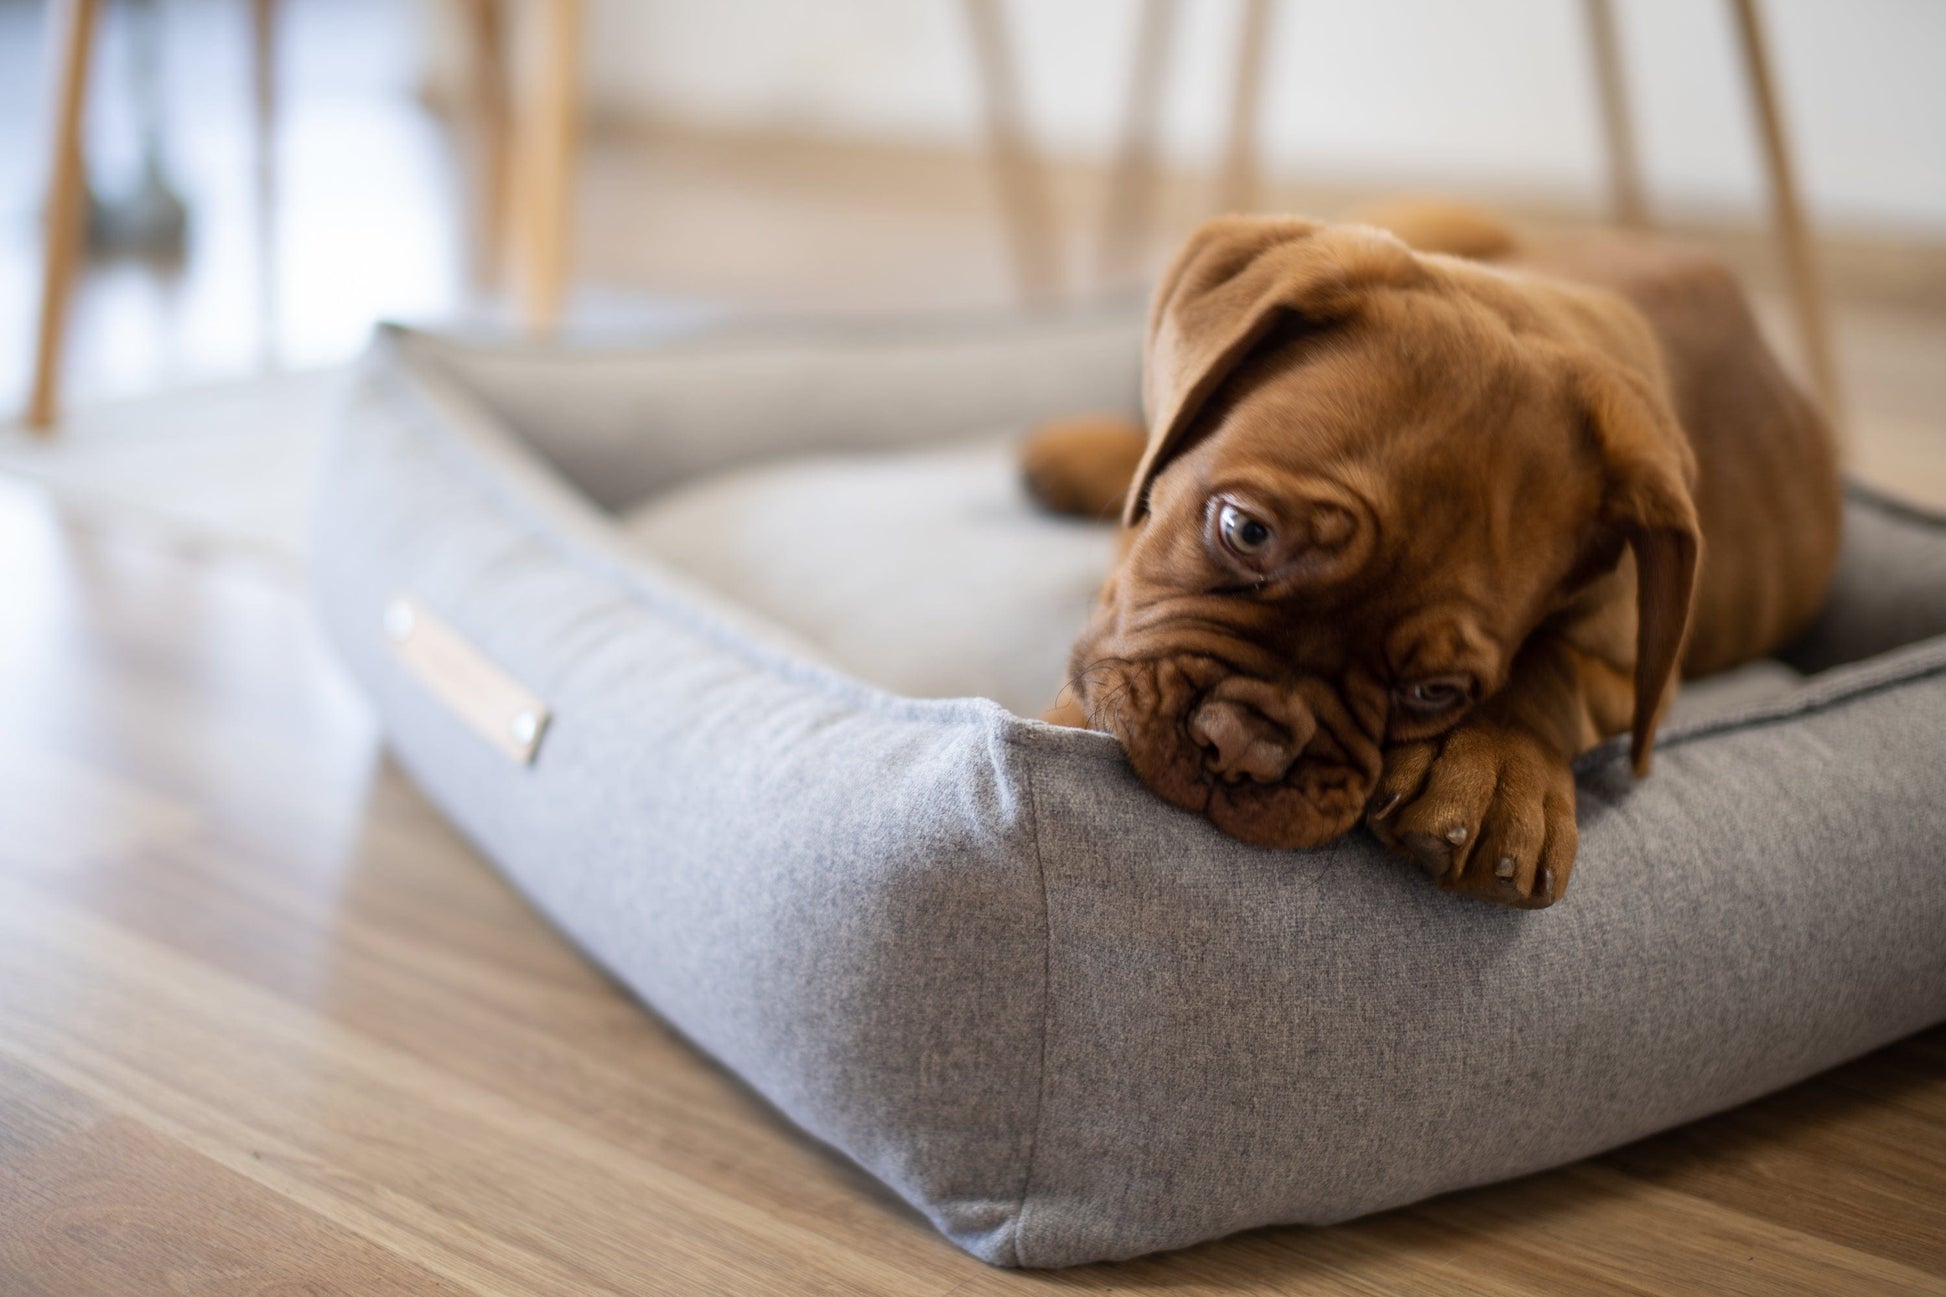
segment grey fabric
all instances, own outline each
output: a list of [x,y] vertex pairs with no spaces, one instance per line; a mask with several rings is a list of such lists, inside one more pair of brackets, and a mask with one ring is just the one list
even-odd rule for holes
[[796,455],[710,475],[698,483],[659,494],[618,521],[629,546],[794,634],[825,662],[891,692],[920,697],[987,696],[1020,715],[1038,716],[1048,708],[1066,674],[1069,651],[1114,557],[1114,526],[1047,516],[1028,500],[1017,465],[1017,431],[892,452]]
[[[1438,894],[1361,834],[1310,853],[1253,849],[1152,798],[1103,735],[1048,728],[985,700],[900,698],[819,661],[820,647],[632,550],[610,513],[695,476],[786,454],[935,443],[1080,408],[1128,408],[1134,398],[1136,323],[1112,316],[702,341],[638,352],[481,349],[394,331],[382,336],[338,428],[323,481],[315,584],[322,621],[427,794],[567,933],[661,1014],[802,1125],[876,1174],[973,1254],[998,1264],[1048,1266],[1135,1255],[1271,1222],[1327,1222],[1569,1160],[1755,1096],[1946,1017],[1946,526],[1861,495],[1850,504],[1848,549],[1831,613],[1788,657],[1799,671],[1667,733],[1650,780],[1634,782],[1615,743],[1581,759],[1582,858],[1568,900],[1541,913],[1508,912]],[[555,716],[532,766],[517,766],[462,726],[394,663],[379,634],[385,604],[409,591],[549,704]]]

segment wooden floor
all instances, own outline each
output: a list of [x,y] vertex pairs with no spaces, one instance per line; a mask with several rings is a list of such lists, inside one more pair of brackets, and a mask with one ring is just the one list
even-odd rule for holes
[[1946,1293],[1946,1032],[1934,1030],[1767,1100],[1573,1168],[1327,1230],[1273,1229],[1131,1264],[1038,1275],[992,1271],[958,1253],[859,1172],[808,1141],[589,967],[445,825],[385,757],[366,711],[325,656],[294,577],[237,555],[184,552],[110,521],[65,516],[25,486],[0,485],[0,1006],[0,1293],[10,1297],[292,1292],[361,1294],[854,1293],[941,1297],[1057,1289],[1199,1293]]

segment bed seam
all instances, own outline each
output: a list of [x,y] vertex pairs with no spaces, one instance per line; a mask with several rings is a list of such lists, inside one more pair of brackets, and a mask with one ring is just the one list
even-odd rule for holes
[[[1946,674],[1946,660],[1903,667],[1879,679],[1866,679],[1840,685],[1827,694],[1815,695],[1778,704],[1757,704],[1749,709],[1686,727],[1657,742],[1657,751],[1681,749],[1689,744],[1792,722],[1859,702]],[[1577,776],[1623,764],[1627,758],[1626,736],[1612,736],[1574,759],[1572,767]],[[1916,643],[1926,644],[1946,638],[1937,636]]]
[[1042,1141],[1047,1104],[1048,1059],[1052,1017],[1052,907],[1043,847],[1037,783],[1032,756],[1011,743],[1007,745],[1017,755],[1029,758],[1022,764],[1036,872],[1040,887],[1042,906],[1043,956],[1042,1019],[1034,1107],[1017,1202],[1012,1243],[1015,1265],[1024,1267],[1029,1264],[1022,1250],[1034,1173]]

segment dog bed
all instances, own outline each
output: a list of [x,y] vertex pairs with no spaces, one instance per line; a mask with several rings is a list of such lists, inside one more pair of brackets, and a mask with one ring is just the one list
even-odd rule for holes
[[1109,737],[1038,723],[1111,542],[1106,528],[1034,516],[1013,484],[1005,442],[1038,417],[1133,406],[1140,324],[1121,313],[729,334],[633,348],[490,346],[389,328],[377,340],[326,456],[314,551],[320,615],[407,769],[485,854],[592,957],[802,1126],[884,1180],[968,1252],[1000,1265],[1053,1266],[1140,1254],[1274,1222],[1323,1223],[1558,1164],[1746,1100],[1946,1018],[1946,523],[1859,492],[1849,501],[1847,546],[1826,615],[1789,654],[1728,684],[1696,684],[1640,783],[1615,743],[1579,761],[1581,853],[1572,892],[1548,911],[1513,912],[1440,893],[1360,831],[1322,850],[1276,852],[1233,841],[1142,788]]

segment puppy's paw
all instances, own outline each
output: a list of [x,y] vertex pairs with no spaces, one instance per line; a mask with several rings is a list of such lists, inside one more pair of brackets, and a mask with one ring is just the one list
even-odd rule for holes
[[1368,823],[1384,844],[1424,867],[1440,887],[1509,906],[1535,909],[1552,904],[1567,888],[1578,845],[1573,775],[1567,761],[1534,736],[1514,727],[1467,723],[1436,741],[1401,745],[1387,752],[1385,768],[1368,808]]
[[1104,415],[1055,420],[1035,428],[1020,449],[1020,465],[1028,492],[1049,511],[1106,521],[1116,517],[1144,450],[1147,438],[1139,425],[1122,416]]

